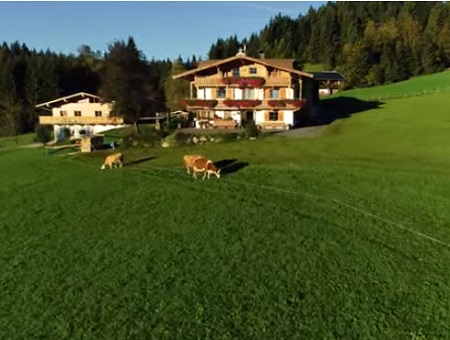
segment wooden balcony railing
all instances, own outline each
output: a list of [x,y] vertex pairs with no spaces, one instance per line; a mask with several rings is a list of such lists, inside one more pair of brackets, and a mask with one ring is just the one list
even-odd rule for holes
[[[195,81],[195,86],[203,87],[214,86],[226,86],[223,82],[223,78],[219,77],[197,77]],[[265,80],[265,84],[261,87],[268,86],[286,86],[286,87],[291,85],[291,78],[289,77],[266,77]],[[230,87],[237,86],[233,84],[229,84],[231,85],[227,85]]]
[[289,77],[268,77],[267,76],[265,85],[268,86],[290,86],[291,84],[291,78]]
[[40,116],[39,119],[40,124],[45,125],[119,125],[123,124],[123,117],[94,117],[64,116],[60,117],[50,116]]

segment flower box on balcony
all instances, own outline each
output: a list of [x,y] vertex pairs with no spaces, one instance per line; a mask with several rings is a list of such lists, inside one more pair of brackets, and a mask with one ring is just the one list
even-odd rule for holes
[[261,100],[248,100],[244,99],[240,100],[232,100],[228,99],[223,101],[223,105],[230,107],[247,108],[252,108],[257,106],[261,104],[262,103]]
[[215,107],[218,103],[218,101],[216,100],[211,100],[193,99],[189,99],[184,101],[185,105],[195,107],[200,107],[211,108]]
[[261,87],[265,82],[265,78],[259,77],[225,77],[227,78],[223,78],[222,82],[227,85],[235,85],[239,87]]
[[301,108],[302,107],[306,104],[305,100],[293,99],[286,99],[285,102],[288,105],[293,106],[297,108]]
[[272,107],[285,107],[286,105],[286,101],[284,100],[268,100],[267,104]]

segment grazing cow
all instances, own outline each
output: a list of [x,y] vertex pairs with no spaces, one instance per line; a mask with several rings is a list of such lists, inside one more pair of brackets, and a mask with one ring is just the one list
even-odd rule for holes
[[123,154],[121,153],[116,153],[109,155],[106,157],[101,169],[102,170],[106,169],[106,167],[109,167],[111,169],[116,166],[121,167],[123,166]]
[[186,168],[188,174],[190,174],[189,168],[192,168],[192,163],[197,159],[206,159],[206,157],[202,155],[185,155],[183,158],[183,163]]
[[204,172],[203,180],[207,176],[209,180],[211,174],[217,175],[215,176],[220,179],[220,172],[221,170],[216,167],[212,161],[204,158],[196,158],[192,163],[193,172],[193,176],[196,180],[197,178],[196,174],[199,172]]

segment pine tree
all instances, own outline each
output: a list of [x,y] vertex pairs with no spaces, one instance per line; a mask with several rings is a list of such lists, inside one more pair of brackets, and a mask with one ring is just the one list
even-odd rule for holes
[[165,90],[166,106],[172,111],[180,110],[183,109],[183,105],[180,102],[190,96],[190,84],[188,80],[182,79],[172,79],[172,76],[186,71],[186,69],[183,64],[183,60],[180,57],[172,63],[171,74],[167,78],[165,82]]
[[104,65],[103,76],[101,84],[100,93],[104,101],[109,102],[113,102],[112,113],[114,115],[122,116],[125,121],[133,122],[136,132],[138,132],[137,120],[147,111],[149,99],[148,90],[146,81],[147,73],[147,65],[142,54],[137,48],[133,38],[129,37],[127,42],[121,41],[117,41],[109,45],[108,52]]

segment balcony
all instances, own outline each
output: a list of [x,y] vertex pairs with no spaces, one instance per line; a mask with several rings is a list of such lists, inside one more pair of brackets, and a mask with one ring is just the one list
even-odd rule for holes
[[268,77],[267,76],[265,85],[268,86],[278,86],[287,87],[291,85],[291,78],[289,77]]
[[39,119],[40,124],[45,125],[119,125],[123,124],[123,117],[100,117],[66,116],[57,117],[53,116],[40,116]]
[[[281,110],[297,110],[306,105],[306,101],[299,99],[273,99],[273,98],[261,100],[253,99],[224,99],[210,100],[201,100],[189,99],[185,101],[185,103],[189,109],[196,109],[200,108],[212,110],[221,110],[234,109],[238,110],[245,109],[268,110],[276,109]],[[204,102],[207,103],[211,102],[212,105],[200,104]]]
[[[228,85],[224,83],[224,78],[220,77],[206,77],[202,78],[198,76],[195,81],[195,86],[200,87],[211,87],[220,86],[239,87],[239,84],[228,84]],[[265,81],[261,87],[268,86],[276,86],[287,87],[291,85],[291,77],[264,77]],[[246,78],[245,76],[241,78]],[[247,78],[252,78],[251,76]]]

